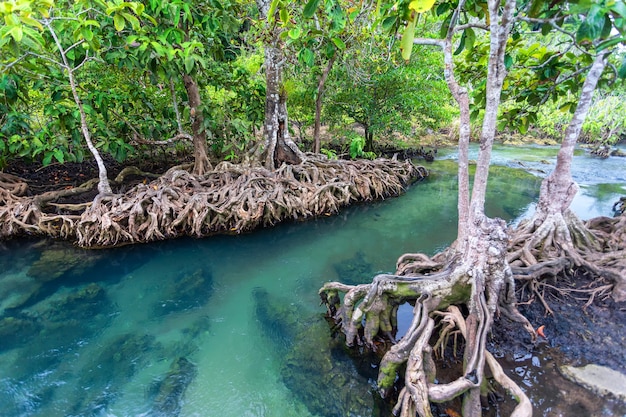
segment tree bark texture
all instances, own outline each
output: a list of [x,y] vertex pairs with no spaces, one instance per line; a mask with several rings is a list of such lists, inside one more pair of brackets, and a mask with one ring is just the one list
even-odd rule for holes
[[321,75],[318,83],[317,94],[315,104],[315,110],[314,137],[314,153],[320,153],[321,147],[321,137],[320,139],[321,121],[322,105],[323,97],[325,90],[325,83],[336,59],[337,55],[338,54],[334,54],[329,60],[324,70]]
[[265,122],[264,129],[265,147],[263,151],[265,156],[264,165],[267,169],[276,169],[281,163],[296,164],[302,162],[304,156],[295,143],[291,140],[288,128],[288,118],[286,101],[287,97],[283,87],[283,67],[285,59],[282,49],[271,46],[266,46],[265,51],[266,91]]
[[187,92],[192,124],[193,141],[194,149],[194,160],[193,175],[203,175],[211,169],[211,165],[208,156],[208,151],[207,138],[201,106],[202,102],[198,85],[192,76],[184,73],[183,78],[184,85]]
[[70,85],[74,101],[79,110],[81,122],[81,130],[86,143],[98,166],[99,174],[98,190],[100,194],[111,194],[111,189],[105,164],[99,152],[93,143],[88,125],[87,118],[82,101],[77,90],[77,85],[74,74],[75,69],[70,65],[66,55],[66,51],[61,44],[56,32],[52,26],[52,22],[48,22],[46,26],[54,40],[63,62],[63,67],[67,72]]
[[601,53],[596,58],[584,82],[580,98],[572,119],[565,132],[557,158],[555,169],[542,183],[537,210],[538,219],[554,213],[564,213],[569,207],[578,190],[578,186],[573,180],[571,172],[571,166],[574,150],[593,99],[593,94],[604,69],[607,64],[607,57]]
[[[280,31],[274,23],[270,23],[269,34],[269,41],[265,43],[265,50],[264,63],[266,78],[266,93],[264,135],[264,147],[258,147],[255,155],[256,159],[261,159],[264,166],[271,170],[275,169],[283,163],[292,164],[299,164],[305,159],[305,155],[292,140],[289,133],[287,105],[286,104],[287,97],[283,85],[283,66],[286,60],[280,35]],[[257,6],[262,19],[267,20],[271,2],[270,0],[256,0]]]

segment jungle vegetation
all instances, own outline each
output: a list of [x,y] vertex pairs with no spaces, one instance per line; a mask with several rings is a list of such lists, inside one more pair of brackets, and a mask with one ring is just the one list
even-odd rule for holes
[[[399,384],[396,413],[403,416],[431,416],[431,404],[462,397],[461,415],[472,417],[481,415],[480,397],[486,370],[519,401],[515,416],[530,416],[533,409],[523,390],[507,377],[485,346],[495,314],[503,314],[526,328],[533,341],[537,333],[516,308],[515,283],[530,285],[573,268],[582,269],[609,284],[597,286],[592,294],[609,293],[617,300],[626,300],[625,216],[581,221],[568,209],[577,188],[570,171],[574,147],[581,140],[612,145],[625,135],[623,121],[607,124],[607,109],[622,115],[626,59],[623,48],[626,34],[626,3],[622,0],[546,2],[538,0],[401,0],[397,2],[340,0],[274,1],[216,0],[197,2],[150,0],[143,2],[101,1],[12,0],[0,2],[4,23],[0,29],[0,167],[18,160],[43,164],[96,161],[98,177],[79,185],[35,195],[17,176],[0,173],[0,237],[33,234],[69,239],[84,247],[112,246],[190,235],[248,231],[256,226],[334,212],[346,204],[400,194],[413,179],[426,177],[427,171],[410,163],[376,158],[377,146],[385,141],[397,147],[422,145],[421,138],[445,129],[458,146],[458,238],[440,254],[407,253],[399,256],[396,273],[376,275],[371,284],[353,285],[326,283],[319,293],[349,346],[384,350],[376,387],[384,398]],[[543,180],[536,213],[512,231],[502,220],[486,217],[484,207],[492,145],[501,131],[556,137],[561,144],[555,170]],[[163,155],[171,167],[156,179],[121,190],[125,174],[141,172],[137,167],[110,179],[106,161],[133,161]],[[454,331],[464,338],[463,371],[453,382],[439,384],[432,351]],[[395,341],[397,307],[407,301],[415,306],[413,322],[403,339]],[[468,148],[471,139],[481,143],[475,173],[470,182]],[[80,203],[61,200],[83,194],[90,196]]]

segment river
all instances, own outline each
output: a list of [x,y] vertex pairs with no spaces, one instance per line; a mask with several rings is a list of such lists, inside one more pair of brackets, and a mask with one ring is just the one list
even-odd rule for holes
[[[253,416],[278,417],[309,417],[320,411],[308,402],[328,403],[328,415],[355,415],[326,394],[312,393],[286,375],[286,361],[293,360],[285,346],[293,346],[293,328],[306,328],[309,319],[322,317],[316,290],[327,280],[351,279],[367,283],[376,272],[393,271],[397,257],[405,252],[433,253],[451,243],[456,233],[455,151],[440,151],[439,160],[425,166],[433,173],[427,181],[413,185],[403,197],[351,207],[336,215],[299,223],[290,223],[240,236],[217,236],[200,240],[184,239],[102,251],[83,251],[55,242],[18,240],[0,244],[0,416],[147,416],[162,415],[236,417]],[[496,147],[487,198],[487,215],[505,218],[510,224],[532,212],[542,175],[554,165],[556,147]],[[626,192],[626,158],[597,159],[579,151],[574,164],[575,178],[582,187],[572,207],[583,218],[611,214],[611,205]],[[284,305],[285,325],[271,321],[259,308],[259,302],[268,298]],[[541,408],[541,393],[534,393],[533,402]],[[371,389],[372,381],[364,377],[363,383]]]

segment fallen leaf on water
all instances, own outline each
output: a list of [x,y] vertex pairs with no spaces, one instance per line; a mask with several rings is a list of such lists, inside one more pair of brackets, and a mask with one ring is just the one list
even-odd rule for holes
[[545,338],[547,338],[544,333],[544,331],[545,325],[541,325],[537,330],[537,334],[542,337]]

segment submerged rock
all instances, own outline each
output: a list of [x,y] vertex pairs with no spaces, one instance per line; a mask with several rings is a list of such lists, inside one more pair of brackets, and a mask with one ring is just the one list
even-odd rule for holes
[[564,376],[574,382],[579,384],[596,393],[604,396],[610,394],[623,401],[626,401],[626,375],[607,367],[593,364],[590,364],[582,367],[566,366],[561,366],[559,369]]
[[289,300],[269,294],[265,289],[257,288],[253,294],[256,316],[265,335],[277,347],[276,352],[282,359],[281,375],[286,387],[290,389],[294,396],[306,406],[312,414],[327,417],[365,416],[377,415],[374,390],[369,381],[376,379],[376,372],[366,358],[351,358],[341,341],[335,341],[331,339],[328,325],[321,315],[302,319],[302,314]]
[[47,319],[53,321],[80,320],[88,319],[101,312],[103,308],[109,304],[106,292],[100,285],[92,283],[70,293],[62,299],[52,303],[49,309],[44,312],[43,316]]
[[202,306],[208,301],[213,291],[213,278],[211,273],[203,269],[198,269],[192,272],[187,271],[183,272],[166,284],[165,295],[155,308],[155,312],[159,315],[165,315],[173,312],[182,311]]
[[[284,383],[301,402],[305,404],[311,413],[326,417],[339,417],[374,416],[378,415],[375,390],[370,381],[375,381],[377,369],[368,366],[371,372],[369,376],[363,374],[364,367],[357,367],[355,362],[347,353],[342,342],[332,340],[329,335],[328,325],[322,317],[311,318],[307,324],[299,329],[292,349],[286,356],[281,369],[281,373]],[[356,361],[364,358],[355,358]]]
[[22,345],[29,341],[33,338],[38,335],[42,328],[42,324],[30,316],[25,316],[21,317],[5,317],[0,320],[0,352],[6,350]]
[[371,281],[371,277],[375,275],[375,272],[372,267],[372,264],[367,261],[363,252],[357,251],[353,257],[334,264],[333,266],[340,281],[348,285],[356,285],[369,282]]
[[[148,363],[147,357],[151,349],[155,348],[154,337],[147,335],[125,334],[118,337],[105,347],[99,355],[90,361],[80,372],[82,376],[77,385],[81,391],[77,395],[78,399],[71,409],[72,413],[76,415],[97,415],[109,405],[123,390],[123,385],[129,381],[136,372]],[[83,389],[89,387],[88,391]]]
[[266,337],[273,342],[282,355],[292,347],[297,331],[301,326],[297,321],[299,317],[295,306],[286,300],[280,300],[272,296],[263,288],[254,288],[253,295],[256,317]]
[[56,244],[44,250],[38,260],[34,261],[26,274],[41,282],[47,282],[52,281],[67,275],[74,276],[80,276],[86,273],[90,268],[94,267],[99,260],[104,256],[96,252],[81,251],[65,244]]
[[183,397],[188,386],[193,380],[197,374],[196,366],[189,361],[184,357],[180,357],[172,363],[168,372],[163,379],[156,384],[155,389],[156,393],[150,413],[148,415],[152,417],[177,417],[180,413]]

